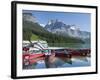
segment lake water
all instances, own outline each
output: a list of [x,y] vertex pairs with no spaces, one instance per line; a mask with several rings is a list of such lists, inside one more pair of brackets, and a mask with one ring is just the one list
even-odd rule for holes
[[[74,67],[82,67],[91,66],[91,62],[90,58],[76,59],[75,58],[70,61],[72,62],[68,61],[63,61],[62,59],[58,58],[57,61],[53,62],[55,63],[49,64],[50,66],[50,68],[61,68]],[[23,69],[43,69],[47,68],[45,64],[45,62],[46,61],[43,60],[39,61],[35,64],[30,65],[27,67]]]
[[60,47],[73,48],[79,48],[77,49],[84,48],[91,48],[91,45],[88,43],[49,43],[49,46],[52,47]]

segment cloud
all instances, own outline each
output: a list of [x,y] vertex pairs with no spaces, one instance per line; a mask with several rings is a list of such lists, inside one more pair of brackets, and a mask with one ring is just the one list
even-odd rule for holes
[[45,24],[39,24],[43,27],[45,27]]

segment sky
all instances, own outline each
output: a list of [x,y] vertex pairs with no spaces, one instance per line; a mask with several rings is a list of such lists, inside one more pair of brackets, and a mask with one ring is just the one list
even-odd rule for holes
[[26,13],[32,13],[32,15],[36,17],[37,22],[42,25],[46,25],[47,24],[49,20],[56,20],[57,19],[63,22],[67,25],[75,25],[81,29],[79,30],[86,31],[90,32],[91,30],[90,31],[91,23],[91,14],[89,13],[82,13],[68,12],[57,12],[45,11],[41,11],[27,10],[23,10],[23,14],[24,13],[28,12]]

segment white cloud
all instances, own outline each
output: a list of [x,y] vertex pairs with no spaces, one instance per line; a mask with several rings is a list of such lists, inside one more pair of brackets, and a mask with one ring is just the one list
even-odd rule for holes
[[45,27],[45,24],[39,24],[43,27]]

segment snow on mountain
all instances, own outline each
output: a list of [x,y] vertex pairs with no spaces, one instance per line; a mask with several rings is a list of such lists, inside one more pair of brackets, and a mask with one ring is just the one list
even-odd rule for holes
[[90,33],[85,31],[81,31],[80,28],[75,25],[67,25],[64,23],[56,19],[57,20],[51,20],[47,22],[49,23],[46,24],[44,28],[50,32],[54,33],[59,35],[68,36],[74,37],[86,39],[84,38],[90,38]]

